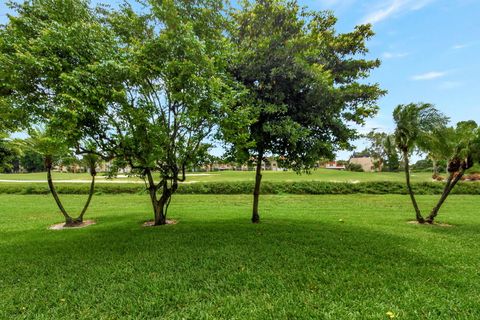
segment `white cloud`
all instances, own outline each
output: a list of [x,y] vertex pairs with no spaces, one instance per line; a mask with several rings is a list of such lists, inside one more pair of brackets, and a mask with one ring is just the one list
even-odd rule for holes
[[463,86],[463,84],[462,82],[454,81],[443,81],[439,87],[441,89],[454,89]]
[[459,44],[455,45],[451,48],[454,49],[461,49],[466,47],[469,45],[462,44]]
[[443,72],[433,71],[432,72],[428,72],[423,74],[416,75],[412,77],[412,80],[417,80],[415,81],[424,80],[431,80],[443,77],[444,76],[448,73],[447,72]]
[[456,49],[456,50],[465,48],[470,46],[470,44],[457,44],[453,46],[452,45],[452,49]]
[[388,1],[382,1],[380,5],[376,9],[365,16],[362,23],[369,23],[373,24],[385,20],[395,14],[397,14],[408,11],[414,11],[419,10],[436,0],[390,0]]
[[402,58],[407,56],[410,54],[408,53],[398,53],[388,52],[384,52],[382,55],[384,59]]

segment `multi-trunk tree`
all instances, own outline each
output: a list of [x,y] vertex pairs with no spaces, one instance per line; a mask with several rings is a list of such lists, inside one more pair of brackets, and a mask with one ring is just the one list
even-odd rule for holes
[[[84,128],[84,124],[91,121],[95,106],[90,99],[80,100],[76,87],[72,85],[72,80],[87,75],[107,57],[113,48],[109,31],[102,23],[98,14],[89,5],[88,1],[78,0],[34,0],[19,4],[9,3],[15,14],[9,17],[8,23],[0,27],[0,110],[6,112],[9,128],[23,128],[35,132],[31,127],[38,125],[48,129],[49,137],[38,133],[30,139],[39,141],[39,147],[34,149],[44,156],[50,189],[68,225],[80,222],[83,218],[83,213],[76,219],[70,217],[61,204],[55,191],[51,177],[54,155],[61,150],[60,145],[68,149],[74,149],[81,145],[81,141],[88,141]],[[91,164],[92,181],[88,203],[93,193],[95,166]],[[90,83],[95,83],[95,78],[89,78]]]
[[[480,129],[474,121],[466,121],[458,123],[456,127],[446,127],[436,130],[433,135],[425,140],[424,146],[426,150],[435,150],[437,154],[441,154],[443,159],[447,159],[447,167],[448,175],[442,195],[426,219],[426,222],[433,223],[441,207],[455,186],[462,178],[467,170],[471,168],[475,163],[480,161]],[[438,141],[444,142],[441,151],[437,150],[438,145]]]
[[352,32],[339,34],[335,30],[336,19],[330,12],[313,12],[302,9],[295,1],[267,0],[242,2],[243,8],[233,11],[232,18],[235,24],[231,31],[231,37],[237,52],[237,58],[232,61],[231,74],[249,90],[251,104],[256,115],[255,121],[248,128],[249,144],[236,144],[236,149],[242,151],[245,159],[253,159],[256,163],[256,170],[252,216],[252,222],[259,222],[259,199],[262,174],[262,161],[268,156],[277,156],[283,165],[298,172],[307,171],[321,158],[332,158],[335,149],[349,147],[349,140],[356,136],[356,132],[349,124],[362,124],[365,118],[372,116],[377,110],[376,101],[384,93],[377,84],[368,84],[364,79],[368,77],[371,70],[379,66],[381,61],[362,58],[368,52],[366,41],[374,35],[370,25],[358,25]]
[[79,215],[75,217],[70,214],[65,208],[56,190],[53,179],[52,174],[55,164],[59,164],[63,158],[71,156],[72,152],[62,138],[56,137],[50,130],[33,129],[29,129],[29,138],[22,141],[25,148],[40,155],[43,159],[45,168],[47,172],[47,182],[51,193],[57,205],[65,220],[65,226],[69,227],[76,226],[83,223],[83,219],[91,201],[94,192],[97,161],[98,160],[97,156],[91,153],[84,156],[84,162],[91,176],[91,181],[87,199]]
[[436,131],[446,126],[448,119],[433,106],[434,105],[421,103],[417,104],[412,103],[405,105],[399,105],[394,109],[393,116],[396,126],[394,134],[396,144],[402,155],[404,162],[404,168],[407,187],[416,215],[416,220],[420,223],[426,222],[422,215],[414,194],[410,179],[410,156],[419,146],[421,142],[425,140]]
[[[237,109],[236,96],[242,93],[224,70],[230,53],[230,46],[224,34],[226,20],[222,1],[208,1],[186,0],[181,1],[151,1],[147,3],[147,14],[139,13],[128,5],[117,11],[105,12],[106,25],[114,36],[116,53],[96,68],[86,78],[96,78],[95,84],[86,82],[84,77],[71,78],[72,85],[76,87],[81,101],[93,96],[97,101],[97,119],[85,124],[86,129],[102,151],[115,157],[115,168],[127,166],[136,174],[144,178],[151,200],[154,216],[154,226],[167,224],[167,212],[170,202],[180,183],[186,179],[186,169],[195,164],[203,157],[208,146],[207,140],[212,139],[221,118],[234,123],[231,110]],[[249,118],[240,112],[236,120]]]

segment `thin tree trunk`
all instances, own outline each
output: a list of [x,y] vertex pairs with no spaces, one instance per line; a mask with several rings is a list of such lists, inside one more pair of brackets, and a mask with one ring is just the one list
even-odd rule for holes
[[464,174],[464,171],[461,171],[453,178],[454,173],[451,173],[444,189],[444,191],[436,206],[433,208],[429,216],[427,217],[426,222],[433,224],[434,220],[438,214],[439,211],[441,207],[455,186],[460,180]]
[[65,223],[66,225],[70,225],[74,223],[73,219],[72,219],[63,206],[60,200],[53,183],[51,171],[52,169],[52,161],[51,157],[47,156],[45,159],[45,166],[47,170],[47,180],[50,191],[58,207],[63,215],[65,219]]
[[260,217],[258,211],[259,202],[260,190],[262,175],[261,173],[262,167],[263,152],[264,152],[262,147],[259,151],[257,160],[256,171],[255,182],[254,193],[252,218],[251,219],[252,223],[259,223],[260,221]]
[[433,171],[433,177],[436,178],[437,178],[439,174],[438,169],[438,165],[436,160],[434,159],[432,159]]
[[413,190],[411,186],[410,178],[409,163],[409,159],[408,152],[404,152],[405,168],[406,183],[410,197],[416,213],[416,220],[420,223],[424,223],[425,221],[421,214],[420,210],[416,201],[415,196]]
[[80,223],[84,222],[83,221],[83,217],[88,208],[90,203],[93,196],[95,184],[95,180],[96,172],[94,171],[92,172],[91,170],[91,176],[92,178],[87,201],[84,206],[78,218],[75,219],[75,222]]

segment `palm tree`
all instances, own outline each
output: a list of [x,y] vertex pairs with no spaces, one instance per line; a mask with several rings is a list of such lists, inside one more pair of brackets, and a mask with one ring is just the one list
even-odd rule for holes
[[[436,136],[441,138],[444,143],[443,148],[441,148],[443,157],[448,159],[448,168],[449,176],[447,180],[442,194],[438,202],[427,218],[425,222],[433,223],[441,207],[454,187],[461,179],[467,170],[473,166],[475,162],[480,161],[480,129],[474,121],[467,121],[465,122],[459,122],[455,128],[445,128],[436,132]],[[432,147],[436,147],[435,142]]]
[[446,148],[449,144],[451,140],[452,132],[453,128],[445,127],[441,127],[434,130],[430,135],[422,137],[422,138],[418,143],[419,149],[427,154],[427,157],[432,161],[433,167],[433,174],[432,178],[437,178],[439,174],[438,163],[443,160],[448,161],[450,153],[446,152]]
[[416,220],[420,223],[424,223],[425,221],[417,204],[410,180],[410,172],[409,157],[421,141],[433,131],[446,125],[448,119],[431,104],[420,103],[416,104],[412,103],[405,105],[398,105],[393,112],[393,117],[396,124],[396,128],[394,133],[396,145],[401,152],[405,163],[405,170],[406,182],[409,194],[416,213]]
[[383,146],[385,150],[385,154],[387,162],[388,169],[390,172],[397,171],[399,167],[399,159],[398,152],[395,145],[395,136],[391,134],[387,134],[383,141]]
[[50,191],[57,205],[65,219],[65,226],[69,227],[77,225],[82,223],[84,214],[87,210],[94,192],[94,188],[95,182],[97,157],[93,154],[85,155],[83,159],[87,162],[92,180],[91,181],[88,198],[80,214],[77,218],[73,218],[65,209],[59,197],[53,182],[52,175],[52,171],[55,160],[68,155],[69,153],[69,148],[61,141],[57,139],[46,130],[38,129],[32,129],[29,133],[30,137],[23,141],[24,146],[41,155],[44,159],[45,167],[47,171],[47,180]]

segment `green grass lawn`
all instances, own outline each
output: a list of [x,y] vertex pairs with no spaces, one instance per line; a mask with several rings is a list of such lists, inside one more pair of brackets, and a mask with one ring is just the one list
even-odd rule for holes
[[[62,221],[50,196],[0,195],[0,319],[153,319],[386,319],[386,312],[392,311],[398,319],[480,319],[480,217],[478,213],[480,196],[452,196],[440,213],[439,220],[455,225],[447,228],[406,224],[414,215],[407,196],[374,196],[364,195],[342,196],[263,196],[261,200],[262,223],[258,225],[249,224],[250,196],[174,196],[170,210],[170,217],[178,220],[179,224],[153,228],[142,228],[141,223],[151,217],[147,195],[95,196],[88,217],[97,220],[98,224],[84,229],[55,231],[47,230],[48,225]],[[80,208],[84,196],[63,196],[68,208]],[[418,201],[423,208],[431,208],[437,196],[421,196]]]
[[[339,171],[323,169],[318,169],[309,174],[297,174],[291,171],[263,171],[263,181],[322,181],[345,182],[391,181],[399,182],[403,182],[405,179],[403,172],[393,173],[386,172],[378,173]],[[255,175],[253,171],[246,172],[240,171],[225,171],[221,172],[191,173],[187,175],[187,182],[216,182],[239,181],[254,181]],[[0,174],[0,180],[46,180],[46,173],[30,173],[28,174]],[[53,175],[55,180],[90,180],[89,174],[84,173],[79,174],[67,173],[61,173],[55,172]],[[412,181],[417,182],[432,181],[430,172],[423,172],[421,173],[412,173]],[[132,176],[127,178],[118,178],[113,180],[126,182],[135,181],[141,180]],[[99,181],[103,180],[102,174],[99,174]]]

